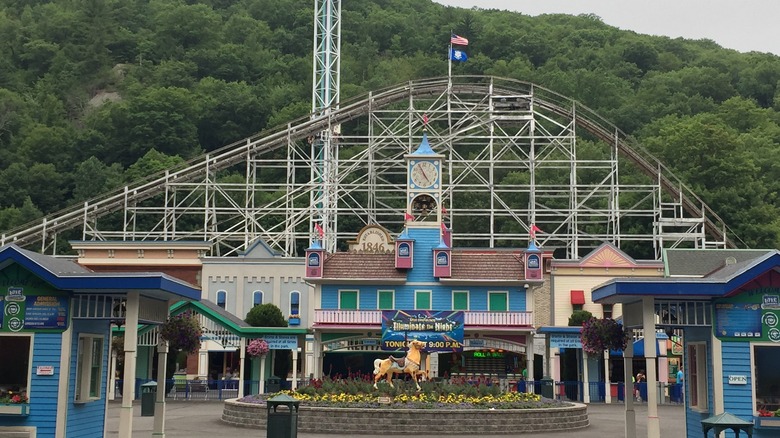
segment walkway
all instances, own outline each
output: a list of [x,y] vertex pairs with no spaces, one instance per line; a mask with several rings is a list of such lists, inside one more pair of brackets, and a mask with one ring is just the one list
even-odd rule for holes
[[[222,410],[222,401],[172,401],[167,403],[166,428],[166,438],[213,438],[218,436],[266,438],[265,430],[238,428],[226,425],[220,421]],[[601,404],[594,404],[589,406],[588,410],[591,426],[576,432],[577,438],[591,438],[620,437],[624,436],[624,408],[622,404],[607,405]],[[658,413],[661,420],[661,436],[667,438],[684,438],[684,413],[682,405],[663,405],[658,407]],[[153,417],[140,417],[140,403],[134,406],[133,437],[151,437],[153,426]],[[118,437],[120,402],[111,402],[109,408],[107,437]],[[636,408],[637,428],[637,437],[646,437],[647,407],[639,404]],[[518,434],[525,438],[571,438],[572,431],[537,434]],[[475,436],[507,438],[507,435],[480,435],[479,430],[469,430],[470,434],[456,435],[448,435],[447,438],[471,438]],[[334,435],[303,433],[299,433],[298,438],[341,438]],[[379,438],[372,435],[351,435],[347,438]],[[419,430],[420,435],[414,434],[420,438],[435,438],[424,434],[424,430]],[[468,429],[468,417],[465,416],[462,428]]]

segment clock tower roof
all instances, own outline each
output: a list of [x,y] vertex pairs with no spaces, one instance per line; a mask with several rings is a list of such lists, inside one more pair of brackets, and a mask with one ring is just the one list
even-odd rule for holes
[[426,132],[423,132],[423,136],[422,140],[420,144],[417,148],[411,155],[415,156],[420,155],[426,155],[424,156],[432,155],[436,155],[436,153],[431,147],[428,140]]

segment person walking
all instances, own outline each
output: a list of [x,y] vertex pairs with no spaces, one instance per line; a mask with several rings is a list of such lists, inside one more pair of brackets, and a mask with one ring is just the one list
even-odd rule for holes
[[636,384],[635,385],[635,396],[637,403],[642,401],[641,393],[642,394],[641,387],[645,384],[646,380],[645,372],[642,368],[637,374],[635,380]]

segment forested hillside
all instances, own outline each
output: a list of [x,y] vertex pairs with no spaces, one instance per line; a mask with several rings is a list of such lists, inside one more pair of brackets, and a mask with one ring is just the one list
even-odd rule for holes
[[[311,107],[313,0],[0,0],[0,233],[42,216],[310,112]],[[455,74],[482,74],[514,78],[538,84],[584,103],[631,135],[669,167],[730,225],[747,247],[780,247],[780,57],[758,53],[745,54],[721,48],[712,42],[646,36],[608,26],[595,16],[551,15],[536,17],[498,10],[470,10],[447,7],[425,0],[342,0],[342,99],[412,79],[447,75],[446,51],[451,30],[470,39],[467,62],[457,65]]]

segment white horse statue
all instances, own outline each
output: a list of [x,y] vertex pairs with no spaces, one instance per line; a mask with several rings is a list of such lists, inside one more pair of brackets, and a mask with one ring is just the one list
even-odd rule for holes
[[386,359],[376,359],[374,362],[374,369],[375,379],[374,388],[377,389],[377,382],[385,375],[389,386],[394,387],[392,380],[393,375],[397,373],[406,373],[410,375],[414,381],[418,391],[421,390],[417,377],[427,375],[426,371],[421,369],[421,352],[424,348],[426,343],[417,339],[409,341],[407,355],[403,358],[396,358],[391,356]]

